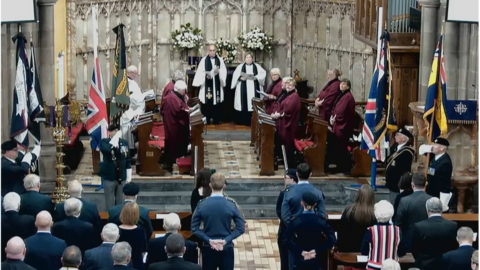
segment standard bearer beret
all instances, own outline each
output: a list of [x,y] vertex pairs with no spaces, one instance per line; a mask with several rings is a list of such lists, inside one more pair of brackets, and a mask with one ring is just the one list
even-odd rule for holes
[[411,133],[405,128],[401,128],[398,130],[398,134],[399,133],[409,138],[412,138],[413,137]]
[[131,182],[126,184],[125,184],[123,188],[123,192],[125,196],[134,196],[138,195],[139,191],[140,191],[139,186],[135,183]]
[[450,145],[448,140],[444,138],[439,137],[435,139],[434,143],[436,144],[443,145],[448,147]]
[[9,141],[3,142],[1,146],[1,150],[4,151],[10,151],[16,148],[17,148],[17,143],[15,141],[11,140]]

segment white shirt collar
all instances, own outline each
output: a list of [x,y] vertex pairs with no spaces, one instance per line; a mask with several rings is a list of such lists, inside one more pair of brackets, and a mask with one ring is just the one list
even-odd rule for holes
[[466,246],[472,246],[472,244],[468,243],[463,243],[459,245],[459,247]]
[[47,233],[51,234],[51,231],[48,231],[38,230],[37,233]]
[[309,181],[307,180],[299,180],[297,184],[309,184]]
[[4,155],[5,158],[13,163],[16,163],[16,161],[9,158],[5,156]]
[[443,215],[441,214],[431,214],[429,217],[429,218],[434,217],[440,217]]
[[109,242],[106,241],[102,242],[102,244],[115,244],[115,242]]
[[406,143],[401,143],[403,144],[398,144],[397,149],[398,152],[402,147],[406,145]]
[[442,154],[435,155],[435,160],[437,160],[445,154],[446,153],[440,153]]

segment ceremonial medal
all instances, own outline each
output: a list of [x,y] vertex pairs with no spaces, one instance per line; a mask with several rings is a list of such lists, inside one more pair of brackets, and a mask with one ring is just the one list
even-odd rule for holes
[[208,89],[207,92],[208,90],[207,96],[206,94],[207,99],[212,99],[213,95],[211,94],[211,90],[209,87]]

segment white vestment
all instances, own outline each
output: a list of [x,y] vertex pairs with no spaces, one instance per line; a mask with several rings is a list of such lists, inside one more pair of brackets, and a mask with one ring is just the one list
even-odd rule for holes
[[245,63],[241,63],[243,64],[238,65],[233,74],[232,80],[231,89],[235,89],[234,109],[238,111],[242,111],[242,99],[241,84],[242,80],[240,80],[243,66],[245,65],[245,73],[250,75],[254,75],[253,65],[255,65],[257,69],[257,75],[254,76],[259,84],[259,88],[255,90],[254,80],[248,79],[246,80],[247,96],[247,101],[248,111],[253,111],[253,106],[251,101],[255,96],[255,91],[263,91],[263,86],[265,81],[266,75],[266,71],[259,65],[253,62],[252,65],[248,65]]
[[128,110],[123,113],[120,119],[120,129],[122,134],[122,138],[127,141],[130,149],[135,149],[134,139],[131,131],[136,127],[132,121],[135,117],[144,113],[145,107],[145,97],[137,83],[133,79],[128,78],[128,85],[130,93],[130,105]]
[[[201,103],[205,104],[205,98],[206,92],[205,85],[206,75],[209,74],[211,75],[213,79],[217,76],[219,76],[220,84],[221,86],[219,99],[216,98],[218,97],[214,94],[217,90],[214,82],[213,84],[212,94],[213,96],[213,106],[223,102],[224,98],[223,88],[226,85],[227,69],[222,58],[217,56],[219,60],[220,64],[219,68],[219,72],[216,76],[213,72],[215,68],[215,59],[208,56],[203,57],[198,65],[193,81],[192,86],[196,87],[200,87],[199,95],[198,97]],[[205,71],[205,61],[211,61],[212,65],[212,71],[209,72]]]

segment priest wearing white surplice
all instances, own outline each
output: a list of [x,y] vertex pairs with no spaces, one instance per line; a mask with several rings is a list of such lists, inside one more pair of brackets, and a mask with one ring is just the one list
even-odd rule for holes
[[234,107],[237,112],[236,123],[240,125],[244,125],[251,126],[251,118],[253,109],[252,100],[256,95],[256,91],[262,91],[266,76],[266,71],[259,65],[253,62],[252,54],[248,53],[245,58],[245,63],[239,64],[233,74],[231,88],[236,90],[235,91]]
[[131,65],[127,68],[128,84],[128,88],[130,95],[130,105],[128,110],[123,113],[120,119],[122,138],[126,140],[128,143],[131,155],[134,156],[136,148],[135,144],[137,140],[135,133],[131,133],[134,126],[133,120],[138,116],[144,113],[145,109],[145,97],[138,84],[136,80],[139,74],[136,66]]
[[195,87],[200,87],[199,95],[198,97],[202,105],[201,107],[202,113],[206,118],[208,123],[215,124],[219,124],[220,120],[219,116],[221,115],[220,105],[224,99],[223,87],[226,85],[227,69],[222,58],[217,55],[215,45],[208,45],[208,55],[202,58],[198,65],[192,85]]

